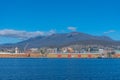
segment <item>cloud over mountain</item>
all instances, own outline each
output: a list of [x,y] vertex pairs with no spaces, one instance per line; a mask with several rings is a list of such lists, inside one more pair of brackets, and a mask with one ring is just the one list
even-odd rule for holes
[[117,31],[114,30],[110,30],[103,33],[106,34],[112,33]]
[[68,27],[68,30],[75,31],[78,29],[75,27]]
[[0,30],[0,36],[9,37],[18,38],[22,38],[22,39],[34,37],[39,36],[45,35],[45,32],[39,31],[32,32],[22,31],[10,29],[3,29],[5,30]]

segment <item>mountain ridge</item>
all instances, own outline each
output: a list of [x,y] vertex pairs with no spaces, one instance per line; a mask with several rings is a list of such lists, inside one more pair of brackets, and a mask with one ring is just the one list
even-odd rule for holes
[[40,36],[33,38],[29,38],[31,39],[26,40],[13,44],[0,45],[0,48],[5,48],[18,47],[23,49],[27,44],[27,48],[34,48],[49,47],[63,47],[76,44],[83,45],[88,44],[92,44],[90,45],[95,44],[104,45],[108,46],[106,45],[119,45],[120,42],[114,40],[107,36],[96,36],[84,33],[78,32],[73,32],[69,33],[62,33],[54,34],[46,36]]

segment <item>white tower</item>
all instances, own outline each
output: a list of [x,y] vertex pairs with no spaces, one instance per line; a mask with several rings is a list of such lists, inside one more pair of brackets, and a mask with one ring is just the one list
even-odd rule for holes
[[15,53],[18,53],[18,48],[16,46],[15,51]]

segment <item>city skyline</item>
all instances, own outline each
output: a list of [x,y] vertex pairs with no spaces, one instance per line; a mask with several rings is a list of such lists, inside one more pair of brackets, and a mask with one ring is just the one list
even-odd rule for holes
[[25,39],[26,38],[42,35],[48,35],[54,33],[66,33],[74,31],[81,32],[93,35],[101,36],[103,35],[108,36],[114,39],[115,40],[120,40],[119,33],[120,35],[120,27],[119,29],[120,23],[120,4],[119,6],[120,1],[118,0],[78,0],[69,0],[71,1],[63,0],[60,1],[50,0],[41,1],[37,0],[10,0],[12,1],[6,0],[1,0],[0,3],[0,12],[1,10],[0,17],[0,44],[3,43],[11,43],[18,42]]

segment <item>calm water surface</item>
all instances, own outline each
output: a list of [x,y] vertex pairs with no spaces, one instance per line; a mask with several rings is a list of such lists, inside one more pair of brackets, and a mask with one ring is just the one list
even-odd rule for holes
[[38,59],[26,58],[12,59],[10,58],[6,59],[2,58],[1,60],[0,58],[0,80],[120,80],[120,59],[48,59],[44,58],[42,59],[36,58]]

